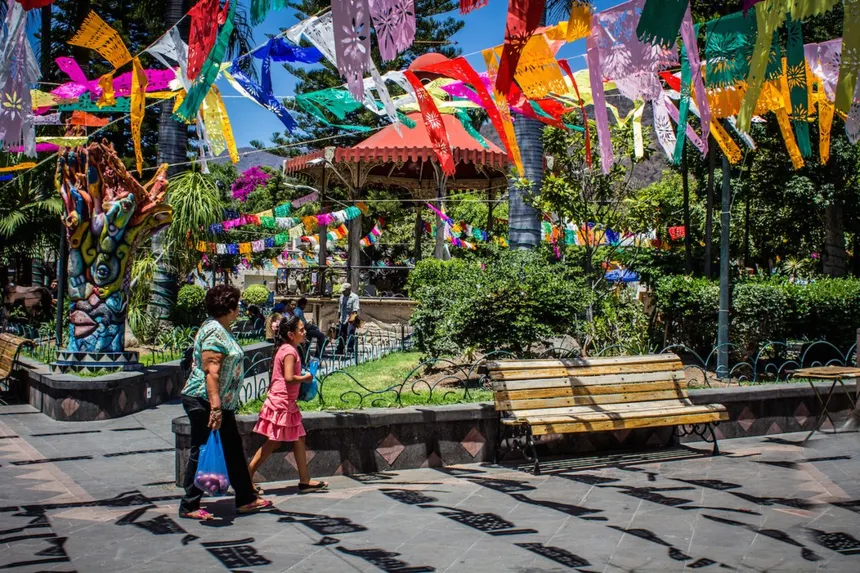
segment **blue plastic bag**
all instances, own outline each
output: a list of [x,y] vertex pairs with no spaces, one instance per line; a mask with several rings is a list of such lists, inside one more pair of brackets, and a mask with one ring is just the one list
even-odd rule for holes
[[315,398],[318,394],[319,389],[316,375],[320,364],[318,359],[312,359],[308,365],[308,371],[313,377],[311,381],[301,383],[299,391],[298,400],[303,401],[309,401]]
[[196,475],[193,483],[205,493],[213,496],[226,495],[230,484],[219,430],[212,430],[207,442],[201,449]]

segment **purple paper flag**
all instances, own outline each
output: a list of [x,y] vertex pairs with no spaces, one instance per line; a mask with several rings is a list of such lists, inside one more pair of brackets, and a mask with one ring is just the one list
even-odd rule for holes
[[332,11],[337,67],[342,77],[346,80],[349,91],[357,101],[362,101],[364,97],[364,89],[363,78],[370,61],[370,20],[368,0],[346,0],[332,3]]
[[386,61],[394,59],[398,54],[411,46],[414,40],[416,28],[414,0],[369,0],[370,13],[376,33],[381,56]]

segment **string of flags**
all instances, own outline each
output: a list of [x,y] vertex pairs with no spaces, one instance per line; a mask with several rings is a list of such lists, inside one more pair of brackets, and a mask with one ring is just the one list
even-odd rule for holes
[[[203,241],[198,241],[195,246],[195,250],[204,253],[213,253],[223,255],[232,255],[258,253],[273,248],[282,248],[292,240],[316,244],[319,240],[319,235],[303,235],[304,227],[299,225],[286,232],[279,233],[273,236],[248,242],[234,243],[218,243]],[[339,241],[348,237],[348,230],[345,224],[341,224],[327,231],[327,239],[333,242]]]
[[[145,50],[166,68],[146,70],[111,26],[92,10],[68,43],[93,50],[111,66],[111,72],[89,79],[72,57],[59,57],[55,63],[69,80],[49,92],[29,89],[41,76],[26,30],[26,10],[49,4],[51,0],[25,0],[11,3],[4,20],[0,66],[0,138],[3,150],[37,154],[36,125],[62,125],[57,113],[71,112],[70,125],[100,128],[105,120],[92,114],[129,113],[137,170],[143,169],[140,129],[148,98],[174,98],[174,119],[195,124],[203,149],[213,156],[226,149],[238,161],[232,127],[215,80],[223,76],[238,92],[273,112],[290,132],[299,124],[272,91],[271,62],[291,62],[316,66],[324,60],[334,65],[346,83],[346,89],[328,89],[296,96],[296,109],[320,122],[346,128],[345,115],[363,108],[408,129],[402,110],[418,108],[429,133],[439,165],[447,173],[454,171],[453,153],[440,113],[462,114],[464,107],[483,108],[517,171],[524,172],[510,114],[520,114],[562,129],[584,129],[588,165],[592,160],[587,120],[582,128],[565,124],[564,114],[578,109],[586,120],[585,104],[592,103],[602,169],[607,172],[614,163],[608,125],[610,111],[620,123],[632,117],[635,155],[644,154],[641,121],[645,101],[651,105],[657,142],[672,162],[679,163],[686,140],[706,154],[710,134],[732,163],[741,160],[736,137],[745,145],[755,144],[748,135],[753,116],[773,113],[795,169],[803,166],[813,154],[809,120],[819,120],[819,162],[828,162],[833,115],[842,117],[850,142],[860,141],[860,110],[857,80],[860,62],[860,4],[853,0],[844,4],[843,37],[815,44],[803,43],[803,20],[831,11],[837,0],[779,0],[745,1],[746,10],[694,26],[688,0],[632,0],[598,12],[587,1],[574,1],[568,17],[554,25],[540,26],[545,0],[509,0],[504,44],[482,51],[487,70],[480,74],[463,57],[430,59],[408,69],[380,74],[371,58],[373,36],[383,60],[392,60],[414,42],[416,19],[414,0],[356,0],[333,3],[331,12],[307,18],[245,55],[226,61],[227,45],[235,25],[236,1],[200,0],[187,13],[191,23],[188,45],[173,26]],[[575,73],[556,55],[563,44],[585,38],[587,70]],[[622,119],[604,97],[610,88],[636,103],[632,115]],[[252,18],[257,20],[288,5],[284,0],[252,0]],[[247,57],[261,64],[260,83],[253,81],[239,66]],[[463,14],[485,6],[487,0],[460,0]],[[788,32],[784,49],[777,40],[782,27]],[[391,96],[390,83],[405,95]],[[690,113],[698,118],[697,128],[689,123]]]
[[379,239],[382,233],[382,228],[384,225],[384,220],[381,218],[379,218],[376,223],[370,231],[365,237],[361,239],[360,243],[362,247],[368,247],[375,244]]
[[277,206],[272,209],[253,214],[240,215],[236,213],[227,213],[236,216],[218,223],[210,225],[209,231],[214,234],[220,234],[230,230],[250,225],[270,229],[289,229],[290,233],[294,233],[294,229],[307,229],[311,231],[320,225],[330,226],[343,224],[368,211],[366,204],[360,203],[338,211],[300,217],[288,216],[292,209],[296,207],[297,202],[301,205],[308,201],[301,202],[309,195],[292,202]]

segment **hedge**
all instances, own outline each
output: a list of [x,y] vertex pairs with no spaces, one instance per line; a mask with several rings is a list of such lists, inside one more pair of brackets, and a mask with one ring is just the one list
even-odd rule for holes
[[[792,283],[782,279],[773,278],[764,280],[744,280],[733,285],[730,298],[730,341],[741,349],[747,358],[753,357],[766,341],[805,341],[826,340],[845,352],[856,342],[856,330],[860,325],[860,279],[817,279],[807,284]],[[716,281],[672,275],[659,280],[655,289],[656,307],[666,328],[667,342],[684,344],[706,355],[716,345],[719,302],[719,286]]]

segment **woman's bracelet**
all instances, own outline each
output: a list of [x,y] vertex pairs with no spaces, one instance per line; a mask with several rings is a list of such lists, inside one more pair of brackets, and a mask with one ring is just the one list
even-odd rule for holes
[[220,407],[211,407],[211,411],[214,412],[219,412],[219,414],[222,410],[222,408]]

